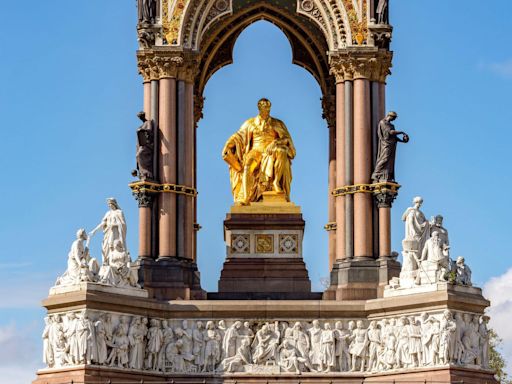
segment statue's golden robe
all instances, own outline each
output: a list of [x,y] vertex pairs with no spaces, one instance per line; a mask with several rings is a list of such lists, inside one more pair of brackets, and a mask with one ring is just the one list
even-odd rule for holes
[[[264,120],[260,115],[246,121],[235,134],[228,139],[223,154],[223,158],[229,165],[232,191],[235,202],[245,204],[260,200],[262,193],[266,191],[274,191],[283,192],[289,202],[292,175],[291,168],[291,160],[295,157],[296,151],[291,137],[284,123],[277,119],[270,117]],[[247,197],[243,187],[244,181],[244,174],[247,182]]]

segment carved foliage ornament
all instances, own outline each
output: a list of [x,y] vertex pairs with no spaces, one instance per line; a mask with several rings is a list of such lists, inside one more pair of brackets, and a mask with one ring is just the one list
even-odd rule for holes
[[178,78],[192,83],[197,72],[197,62],[193,56],[187,56],[180,53],[163,53],[155,54],[153,53],[139,52],[138,57],[138,68],[139,72],[143,77],[144,81],[156,80],[167,77]]
[[338,53],[330,57],[330,66],[331,72],[335,77],[337,82],[342,82],[346,80],[353,80],[362,78],[383,83],[385,82],[388,75],[391,74],[390,69],[392,65],[392,52],[380,50],[370,55],[356,55],[355,53],[347,52]]

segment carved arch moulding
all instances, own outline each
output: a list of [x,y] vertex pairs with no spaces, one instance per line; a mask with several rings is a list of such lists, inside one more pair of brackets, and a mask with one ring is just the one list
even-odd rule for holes
[[363,54],[363,59],[377,51],[388,51],[392,27],[375,24],[375,7],[378,0],[159,0],[159,11],[154,26],[139,26],[139,69],[145,80],[166,76],[170,73],[186,72],[188,78],[193,78],[195,99],[201,101],[204,88],[210,77],[219,69],[233,62],[232,52],[237,38],[246,27],[259,20],[267,20],[280,28],[289,40],[292,50],[293,63],[303,67],[315,77],[322,91],[324,101],[334,98],[335,79],[340,78],[339,62],[355,54]]

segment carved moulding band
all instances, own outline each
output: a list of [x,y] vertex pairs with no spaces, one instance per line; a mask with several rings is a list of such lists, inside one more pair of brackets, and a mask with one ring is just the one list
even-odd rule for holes
[[365,184],[361,184],[349,185],[341,187],[335,189],[331,192],[335,197],[349,195],[359,193],[370,193],[376,195],[383,193],[397,196],[398,190],[401,186],[399,184],[390,182],[381,182],[383,183]]
[[365,79],[378,82],[385,83],[387,76],[391,74],[393,52],[383,49],[370,48],[366,49],[347,49],[329,53],[330,70],[331,74],[335,76],[336,82],[349,81],[359,79]]
[[143,192],[152,194],[159,193],[171,193],[180,194],[193,197],[196,197],[198,193],[196,189],[192,187],[183,185],[173,184],[161,184],[141,181],[129,184],[129,186],[132,190],[133,195],[134,194]]
[[330,222],[328,223],[324,226],[324,229],[327,231],[335,231],[337,228],[337,223],[335,222]]

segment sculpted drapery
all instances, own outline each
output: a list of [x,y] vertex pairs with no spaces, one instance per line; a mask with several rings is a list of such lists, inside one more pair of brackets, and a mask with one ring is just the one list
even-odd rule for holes
[[272,191],[284,194],[288,202],[290,198],[290,190],[292,177],[291,166],[291,160],[296,156],[296,151],[287,128],[283,122],[270,116],[271,103],[266,99],[261,99],[258,103],[259,115],[246,121],[235,134],[228,139],[223,150],[222,157],[229,165],[231,186],[235,203],[245,205],[260,200],[263,192]]

